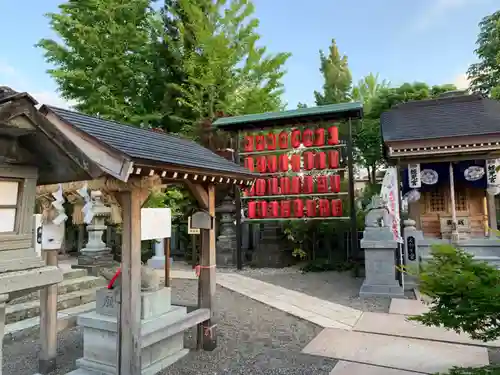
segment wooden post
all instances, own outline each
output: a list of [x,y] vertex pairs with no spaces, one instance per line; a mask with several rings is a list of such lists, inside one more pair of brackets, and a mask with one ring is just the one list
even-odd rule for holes
[[[214,224],[211,230],[201,230],[202,241],[200,255],[200,271],[198,291],[198,307],[210,309],[213,317],[213,305],[216,289],[216,238]],[[198,344],[205,350],[211,351],[215,349],[217,345],[216,325],[211,319],[198,326]],[[214,222],[215,218],[215,185],[211,184],[208,187],[208,212]]]
[[[39,357],[39,374],[48,374],[56,369],[57,345],[57,291],[58,287],[56,283],[40,290],[40,333],[41,349]],[[42,250],[42,256],[48,266],[58,266],[58,250]]]
[[450,193],[451,206],[452,218],[452,228],[451,239],[453,243],[454,243],[458,242],[459,238],[457,218],[455,200],[454,177],[453,165],[451,161],[449,164]]
[[171,239],[169,238],[165,238],[164,241],[164,255],[165,259],[164,270],[164,279],[165,279],[164,283],[165,287],[170,287],[170,270],[171,266],[170,262],[171,246]]
[[141,188],[131,186],[131,190],[119,194],[123,217],[122,240],[121,271],[120,315],[119,320],[119,352],[118,375],[139,375],[141,371],[141,355],[140,334],[141,328],[140,324],[141,302],[140,296],[141,290],[141,209],[144,193]]
[[490,237],[496,237],[496,232],[498,228],[497,225],[497,214],[496,207],[495,196],[487,193],[486,195],[487,207],[487,215],[488,219],[489,231],[488,232]]

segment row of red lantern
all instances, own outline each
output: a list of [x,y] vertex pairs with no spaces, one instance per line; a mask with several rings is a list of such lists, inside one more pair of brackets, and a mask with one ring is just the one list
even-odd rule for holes
[[[271,132],[265,135],[264,134],[248,135],[244,137],[244,143],[243,148],[245,152],[270,150],[283,149],[290,149],[289,145],[290,143],[292,148],[298,148],[302,144],[306,147],[321,146],[325,146],[325,128],[317,128],[315,129],[306,129],[302,132],[301,130],[297,129],[292,130],[291,133],[284,131],[281,132],[277,135]],[[328,134],[326,145],[335,145],[339,144],[339,137],[338,128],[335,126],[331,126],[326,131]]]
[[304,205],[304,201],[300,199],[291,200],[273,201],[269,202],[265,201],[250,201],[248,204],[248,218],[252,219],[269,218],[288,218],[292,217],[296,218],[309,217],[342,217],[342,201],[339,199],[330,200],[326,199],[321,199],[318,201],[310,199],[305,201],[305,207]]
[[325,152],[304,152],[303,155],[298,154],[294,154],[289,157],[287,154],[250,157],[245,157],[244,164],[246,168],[253,172],[256,170],[261,173],[274,173],[279,171],[282,172],[288,172],[290,167],[294,172],[298,172],[302,170],[301,162],[303,158],[303,169],[308,170],[319,169],[317,170],[328,169],[335,169],[339,167],[339,152],[337,151],[332,150]]
[[316,176],[316,184],[314,181],[313,176],[305,176],[301,177],[297,176],[289,177],[275,177],[264,179],[263,178],[257,179],[253,186],[244,193],[248,196],[285,195],[302,194],[325,193],[340,193],[340,175],[332,175],[330,176]]

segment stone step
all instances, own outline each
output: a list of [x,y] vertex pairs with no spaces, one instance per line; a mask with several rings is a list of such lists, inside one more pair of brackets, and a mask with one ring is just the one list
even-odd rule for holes
[[[87,276],[85,270],[77,270],[79,271],[83,271],[84,276],[73,278],[64,279],[61,283],[58,284],[58,295],[61,295],[81,290],[90,289],[94,289],[98,287],[106,286],[106,280],[101,277]],[[39,300],[39,290],[34,292],[30,293],[12,300],[9,303],[9,305],[13,305],[27,302]]]
[[326,328],[304,348],[303,353],[333,358],[345,361],[409,371],[431,374],[448,371],[451,367],[481,367],[489,364],[487,349],[483,347],[455,344],[383,335],[330,328]]
[[[8,324],[39,316],[40,312],[40,300],[33,300],[6,306],[6,314],[5,323]],[[87,289],[75,291],[66,294],[58,295],[58,300],[57,307],[58,311],[95,301],[97,287],[92,289]]]
[[[4,343],[13,340],[19,340],[27,336],[36,335],[40,329],[40,318],[39,316],[23,320],[5,325]],[[57,320],[57,331],[59,332],[66,329],[74,327],[77,325],[77,317],[81,314],[95,310],[95,302],[91,302],[85,304],[58,311]]]
[[468,345],[486,346],[493,347],[500,347],[500,340],[493,341],[485,343],[481,341],[474,340],[465,334],[458,334],[452,331],[439,327],[427,327],[417,322],[408,320],[407,316],[403,315],[381,313],[369,312],[364,312],[354,327],[354,331],[394,336],[411,338],[444,342]]
[[66,267],[60,267],[63,271],[63,276],[64,280],[66,280],[78,278],[82,277],[87,276],[87,271],[84,269],[74,269]]

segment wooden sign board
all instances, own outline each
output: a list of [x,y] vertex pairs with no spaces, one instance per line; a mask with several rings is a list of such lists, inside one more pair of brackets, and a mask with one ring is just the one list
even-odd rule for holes
[[171,216],[171,212],[170,208],[141,208],[141,240],[149,240],[167,238],[171,238],[171,229],[172,223]]
[[200,233],[200,229],[198,228],[193,228],[192,225],[191,217],[192,216],[188,217],[188,234],[193,235],[199,235]]
[[205,229],[209,230],[213,228],[213,219],[210,215],[210,214],[204,211],[199,211],[192,215],[191,222],[192,227],[198,229]]
[[64,237],[65,227],[65,223],[58,224],[51,223],[43,224],[42,229],[42,233],[41,250],[57,250],[61,249]]

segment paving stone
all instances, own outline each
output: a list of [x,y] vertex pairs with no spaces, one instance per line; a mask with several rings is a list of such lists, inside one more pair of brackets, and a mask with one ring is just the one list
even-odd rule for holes
[[323,356],[342,360],[387,367],[430,374],[444,372],[455,366],[464,367],[479,367],[489,364],[488,354],[486,348],[406,338],[343,330],[326,328],[304,348],[303,353]]
[[413,315],[420,315],[429,311],[429,307],[419,300],[393,298],[391,301],[389,311],[390,314]]
[[339,361],[329,375],[419,375],[422,373],[411,372],[403,370],[397,369],[392,369],[384,367],[363,364],[351,362],[343,361]]
[[354,331],[383,334],[395,336],[454,343],[473,345],[500,347],[500,340],[498,340],[486,343],[471,339],[467,334],[458,334],[453,331],[438,327],[428,327],[416,322],[408,320],[406,316],[402,315],[379,313],[369,312],[365,312],[354,327]]

